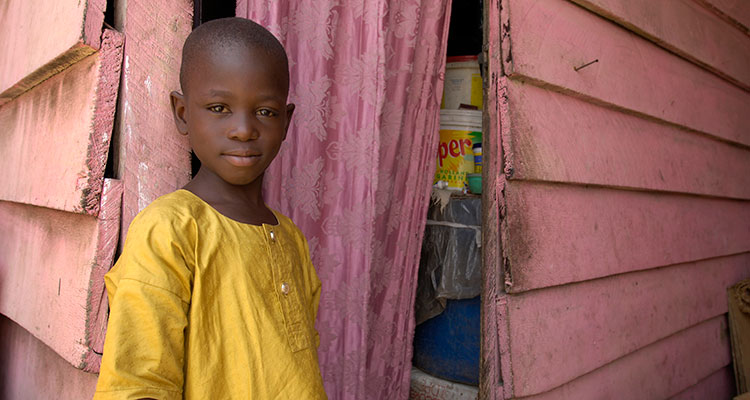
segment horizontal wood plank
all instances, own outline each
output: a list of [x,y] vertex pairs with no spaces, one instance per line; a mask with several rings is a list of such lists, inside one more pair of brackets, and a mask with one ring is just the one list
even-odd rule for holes
[[516,292],[586,280],[634,271],[750,251],[750,202],[677,195],[519,181],[510,181],[505,184],[505,215],[501,227],[507,291]]
[[[506,320],[512,345],[509,349],[515,397],[542,393],[571,381],[684,329],[720,315],[722,326],[721,362],[711,365],[710,369],[701,373],[691,373],[693,381],[672,388],[658,399],[675,394],[731,361],[724,314],[728,310],[725,295],[726,287],[743,278],[750,276],[750,252],[739,255],[627,274],[520,294],[507,296],[507,311]],[[656,367],[662,359],[647,357],[640,365],[652,364]],[[678,368],[676,362],[669,361],[662,368]],[[700,354],[693,362],[704,359],[710,355]],[[606,398],[607,396],[580,396],[577,398]]]
[[0,200],[34,205],[78,213],[97,215],[100,195],[113,125],[122,57],[123,35],[111,30],[106,30],[102,50],[82,60],[21,96],[0,107],[0,124],[4,131],[0,141],[0,170],[5,171],[0,177]]
[[112,265],[118,237],[122,186],[120,181],[106,180],[103,197],[102,212],[97,217],[8,202],[0,202],[0,275],[0,312],[26,329],[77,368],[92,372],[98,371],[104,330],[106,323],[106,303],[103,296],[103,276]]
[[[729,363],[728,354],[729,345],[726,339],[726,324],[724,316],[718,316],[636,351],[548,392],[523,398],[525,400],[569,400],[592,399],[645,400],[661,400],[689,386],[719,368],[723,369]],[[727,393],[727,388],[717,387],[712,396],[700,398],[729,399],[718,394]]]
[[694,0],[708,9],[715,12],[718,15],[724,18],[730,23],[736,26],[741,31],[747,33],[750,31],[750,3],[746,0]]
[[51,349],[20,326],[4,316],[0,316],[0,376],[2,380],[0,387],[0,399],[42,399],[71,400],[92,399],[97,381],[97,375],[89,373],[76,369],[58,355]]
[[[508,8],[509,24],[503,24],[503,50],[504,72],[514,80],[525,80],[584,98],[589,101],[678,125],[750,147],[750,112],[750,95],[744,90],[704,69],[665,50],[639,36],[565,0],[505,0],[503,6]],[[598,59],[598,61],[580,70],[575,69]]]
[[670,398],[670,400],[691,400],[720,399],[730,399],[734,394],[734,384],[732,375],[733,371],[731,366],[726,366],[716,371],[712,374],[690,387]]
[[731,145],[702,135],[591,104],[576,98],[511,80],[504,80],[506,86],[511,136],[505,150],[506,170],[512,170],[511,179],[520,179],[587,184],[688,193],[750,200],[750,150]]
[[0,12],[0,105],[8,101],[94,52],[100,45],[106,0],[59,0],[48,2],[17,0],[4,0]]
[[700,5],[693,0],[656,1],[648,0],[631,0],[627,2],[612,0],[571,0],[576,3],[604,17],[713,72],[747,90],[750,89],[750,37]]

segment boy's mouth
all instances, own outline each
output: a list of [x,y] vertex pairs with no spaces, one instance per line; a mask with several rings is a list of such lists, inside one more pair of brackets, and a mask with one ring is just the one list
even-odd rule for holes
[[223,153],[222,152],[222,156],[226,161],[235,166],[242,167],[249,166],[255,163],[259,158],[261,154],[256,152],[250,151],[231,151]]

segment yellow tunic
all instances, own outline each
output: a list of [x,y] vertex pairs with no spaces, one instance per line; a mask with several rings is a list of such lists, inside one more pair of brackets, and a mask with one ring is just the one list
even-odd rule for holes
[[159,198],[140,213],[131,224],[121,257],[105,278],[110,306],[110,316],[95,399],[135,399],[145,397],[161,399],[325,399],[316,350],[319,341],[314,326],[320,294],[320,283],[311,263],[306,239],[292,221],[275,212],[279,225],[248,225],[229,219],[185,189]]

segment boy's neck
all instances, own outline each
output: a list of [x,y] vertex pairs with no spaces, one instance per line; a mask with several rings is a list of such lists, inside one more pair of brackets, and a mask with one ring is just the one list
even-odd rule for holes
[[262,197],[262,176],[249,184],[240,186],[229,184],[205,169],[201,169],[191,181],[183,187],[203,200],[223,215],[238,222],[255,225],[267,224],[274,225],[278,223],[274,214],[265,204]]

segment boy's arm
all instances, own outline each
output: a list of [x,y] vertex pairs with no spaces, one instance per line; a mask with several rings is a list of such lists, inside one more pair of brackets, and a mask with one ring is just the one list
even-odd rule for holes
[[100,374],[94,399],[137,399],[150,397],[164,399],[181,399],[183,386],[184,339],[184,330],[187,325],[187,311],[188,305],[173,294],[153,286],[130,280],[122,280],[114,297],[108,325]]
[[190,236],[190,230],[167,223],[142,218],[134,220],[129,230],[123,253],[114,268],[105,278],[110,298],[110,313],[98,383],[94,399],[140,399],[144,398],[181,399],[184,379],[183,375],[185,332],[187,326],[192,276],[186,257],[193,254],[185,238]]

